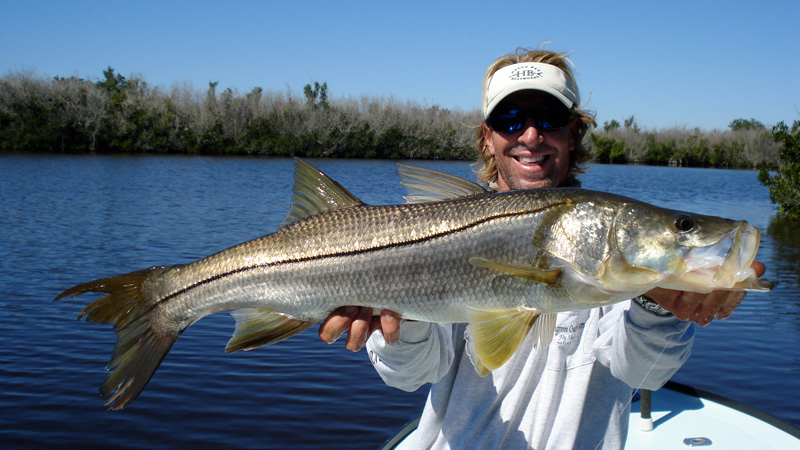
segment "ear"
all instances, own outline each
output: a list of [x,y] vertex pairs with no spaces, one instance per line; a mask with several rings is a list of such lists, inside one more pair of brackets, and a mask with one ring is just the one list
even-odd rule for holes
[[494,156],[495,153],[493,145],[492,136],[492,132],[489,126],[484,121],[482,124],[482,130],[483,136],[490,154]]

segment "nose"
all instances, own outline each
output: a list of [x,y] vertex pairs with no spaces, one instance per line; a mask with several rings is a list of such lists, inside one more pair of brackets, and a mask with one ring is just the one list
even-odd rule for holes
[[532,119],[528,118],[525,123],[523,127],[522,133],[519,138],[520,142],[528,146],[533,146],[539,144],[543,139],[542,133],[536,128]]

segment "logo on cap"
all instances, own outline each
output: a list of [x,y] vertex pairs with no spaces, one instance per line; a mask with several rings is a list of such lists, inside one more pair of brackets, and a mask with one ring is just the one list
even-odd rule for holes
[[515,69],[510,73],[509,80],[514,81],[526,80],[533,79],[537,79],[543,77],[543,72],[539,69],[535,67],[529,66],[524,66]]

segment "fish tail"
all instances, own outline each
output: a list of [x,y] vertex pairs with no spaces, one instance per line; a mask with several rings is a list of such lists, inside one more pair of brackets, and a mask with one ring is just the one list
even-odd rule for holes
[[113,325],[116,331],[117,342],[107,369],[110,373],[100,388],[100,395],[108,398],[105,404],[112,410],[121,410],[134,401],[145,387],[164,358],[180,334],[181,330],[162,331],[153,329],[153,319],[156,314],[155,301],[150,299],[143,287],[146,280],[165,271],[166,267],[153,267],[148,269],[92,281],[79,285],[65,291],[56,297],[55,301],[68,296],[75,296],[90,292],[98,292],[107,294],[86,306],[79,315],[78,319],[85,317],[87,321]]

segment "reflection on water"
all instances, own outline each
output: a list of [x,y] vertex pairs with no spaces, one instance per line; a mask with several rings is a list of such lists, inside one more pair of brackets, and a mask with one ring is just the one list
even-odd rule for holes
[[796,289],[800,289],[800,221],[791,221],[776,215],[771,220],[767,230],[768,235],[775,241],[772,250],[774,254],[771,259],[776,263],[775,267],[771,268],[773,272],[780,273],[778,277],[784,282],[791,282],[792,278],[791,274],[794,273],[794,282],[792,287]]

